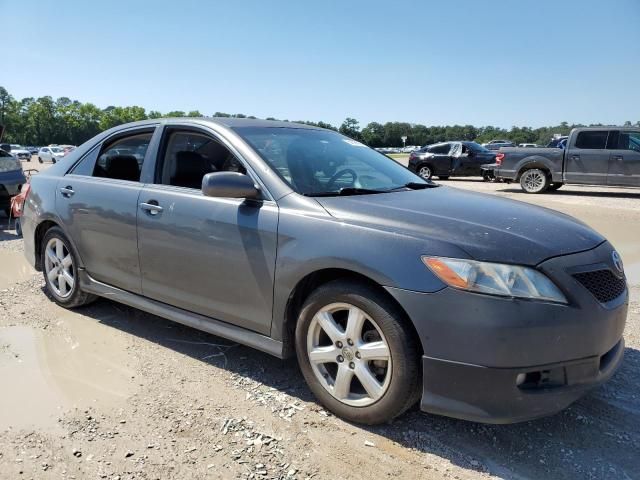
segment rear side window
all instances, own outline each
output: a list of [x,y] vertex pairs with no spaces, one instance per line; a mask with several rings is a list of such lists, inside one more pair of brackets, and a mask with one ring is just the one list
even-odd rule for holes
[[428,148],[430,153],[441,154],[445,154],[449,153],[451,147],[450,144],[442,144],[440,145],[436,145],[432,147]]
[[640,132],[632,131],[624,131],[620,133],[618,144],[618,149],[629,150],[640,152]]
[[159,176],[159,183],[163,184],[196,189],[201,189],[203,177],[206,173],[228,171],[246,174],[246,168],[230,150],[207,134],[190,131],[175,131],[169,132],[168,138],[166,136],[161,172]]
[[143,163],[150,142],[152,137],[152,132],[145,132],[119,138],[103,146],[98,157],[93,170],[93,176],[97,177],[133,181],[139,181]]
[[579,132],[576,140],[575,147],[581,149],[605,149],[607,143],[608,131],[604,130],[602,131],[585,131]]

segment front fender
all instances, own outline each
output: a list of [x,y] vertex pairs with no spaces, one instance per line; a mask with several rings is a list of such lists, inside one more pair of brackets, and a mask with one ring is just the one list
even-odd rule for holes
[[317,204],[316,214],[310,214],[308,210],[303,214],[289,207],[280,205],[280,215],[278,233],[278,250],[275,273],[272,336],[278,340],[286,317],[287,304],[297,285],[309,274],[327,269],[338,269],[350,271],[366,277],[379,285],[421,292],[435,292],[446,286],[421,262],[421,256],[426,254],[451,257],[465,258],[469,255],[456,246],[441,241],[414,237],[409,234],[339,220],[331,216]]

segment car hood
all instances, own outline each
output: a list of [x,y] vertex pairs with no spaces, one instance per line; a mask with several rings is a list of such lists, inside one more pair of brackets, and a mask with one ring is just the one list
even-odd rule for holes
[[408,235],[413,237],[437,240],[457,246],[465,251],[475,260],[531,265],[535,265],[549,258],[592,249],[606,239],[586,225],[570,216],[548,209],[521,202],[448,187],[430,189],[345,197],[321,197],[315,198],[331,215],[343,221]]

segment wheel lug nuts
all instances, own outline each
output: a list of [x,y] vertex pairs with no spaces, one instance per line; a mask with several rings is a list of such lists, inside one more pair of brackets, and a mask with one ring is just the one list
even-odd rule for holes
[[353,369],[355,368],[355,364],[352,362],[350,362],[349,365],[350,368]]
[[350,346],[353,346],[353,341],[350,339],[348,339],[347,342]]
[[361,357],[361,356],[360,352],[356,352],[355,354],[356,358],[360,359]]
[[336,345],[338,348],[342,348],[343,347],[343,343],[341,341],[337,341],[336,344]]
[[343,356],[341,355],[340,354],[337,358],[337,361],[340,363],[342,363],[344,360]]

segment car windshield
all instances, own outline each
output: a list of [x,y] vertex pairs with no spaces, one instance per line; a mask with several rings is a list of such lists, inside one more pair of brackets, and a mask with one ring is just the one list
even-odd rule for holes
[[60,153],[64,151],[60,148],[56,147],[50,147],[51,151],[55,153]]
[[274,171],[298,193],[310,196],[381,193],[402,188],[407,185],[418,188],[429,184],[393,160],[358,142],[334,132],[325,130],[288,127],[237,127],[233,129],[258,152]]

